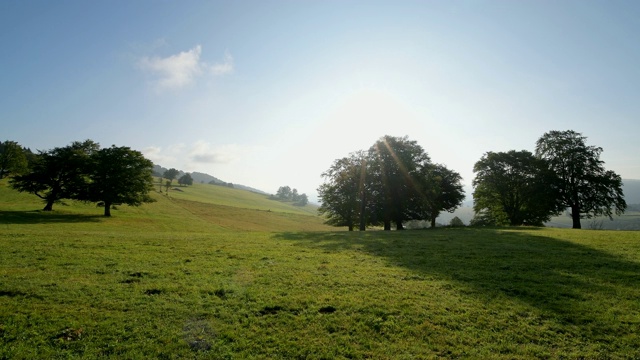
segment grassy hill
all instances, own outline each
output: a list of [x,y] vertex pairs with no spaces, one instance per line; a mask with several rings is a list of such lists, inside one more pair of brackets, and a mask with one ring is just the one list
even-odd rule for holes
[[47,222],[56,219],[68,222],[67,227],[105,231],[124,228],[145,229],[151,231],[176,231],[199,232],[224,231],[307,231],[332,230],[332,228],[323,224],[323,220],[317,214],[317,207],[310,205],[299,207],[286,203],[270,200],[264,195],[242,190],[206,184],[197,184],[187,187],[174,187],[180,190],[170,190],[169,195],[153,192],[152,195],[156,202],[137,207],[121,206],[115,209],[112,220],[101,217],[103,210],[94,205],[71,201],[55,205],[52,213],[41,212],[42,202],[34,195],[19,193],[10,189],[6,180],[0,181],[0,199],[3,199],[0,208],[0,222],[22,223]]
[[509,359],[542,358],[640,358],[640,233],[542,228],[492,229],[461,228],[395,232],[310,231],[327,229],[316,215],[261,197],[252,202],[249,195],[210,185],[195,186],[166,195],[154,194],[157,202],[139,207],[120,207],[111,218],[103,218],[100,209],[88,204],[57,205],[52,213],[39,212],[41,205],[35,197],[13,192],[0,180],[0,359],[56,358],[190,358],[201,359],[344,358],[359,359],[466,358]]

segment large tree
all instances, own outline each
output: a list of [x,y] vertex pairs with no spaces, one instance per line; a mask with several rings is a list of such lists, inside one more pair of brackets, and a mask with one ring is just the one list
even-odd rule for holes
[[12,187],[18,191],[32,193],[45,201],[44,211],[51,211],[54,203],[64,199],[77,199],[84,200],[87,196],[87,175],[89,163],[89,157],[99,149],[99,145],[91,140],[87,140],[83,142],[74,142],[70,145],[65,147],[58,147],[48,151],[40,151],[34,160],[30,170],[24,174],[13,177],[10,182]]
[[319,199],[322,202],[318,212],[327,218],[326,223],[335,226],[347,226],[349,231],[353,231],[354,228],[358,223],[360,230],[365,230],[365,208],[366,165],[367,161],[365,152],[357,152],[335,161],[329,170],[322,174],[326,181],[318,188]]
[[462,178],[459,173],[449,169],[444,165],[440,164],[429,164],[422,169],[421,177],[423,186],[422,193],[424,200],[423,204],[426,216],[430,221],[432,229],[436,226],[436,220],[442,211],[452,212],[461,205],[465,197],[465,195],[462,184]]
[[390,230],[392,221],[396,226],[397,230],[403,230],[403,222],[416,219],[423,219],[424,215],[420,210],[423,199],[421,192],[421,183],[420,179],[422,168],[430,164],[430,159],[421,146],[416,141],[410,140],[406,137],[393,137],[388,135],[379,139],[369,150],[370,163],[368,167],[369,171],[369,181],[371,185],[371,204],[373,208],[373,217],[383,223],[385,230]]
[[525,150],[521,151],[512,150],[508,152],[488,152],[475,164],[474,169],[476,176],[473,181],[474,191],[474,209],[477,217],[474,222],[482,219],[489,224],[518,226],[524,224],[540,226],[556,213],[555,198],[553,187],[553,179],[547,168],[546,161],[537,158],[530,152]]
[[18,174],[26,171],[28,163],[25,151],[16,141],[8,141],[0,142],[0,180],[9,174]]
[[557,207],[570,209],[574,228],[581,229],[581,219],[604,215],[611,217],[612,213],[622,214],[626,208],[622,187],[621,177],[613,171],[607,171],[604,167],[604,162],[599,158],[603,150],[601,147],[590,146],[586,145],[586,137],[579,133],[572,130],[565,131],[551,131],[543,135],[536,143],[536,156],[547,161],[550,169],[556,174]]
[[153,187],[152,178],[153,163],[147,159],[139,152],[126,147],[113,147],[98,150],[92,157],[92,167],[89,177],[91,181],[89,189],[90,196],[88,200],[100,203],[104,206],[104,216],[111,216],[111,209],[113,205],[125,204],[135,206],[154,201],[149,194]]

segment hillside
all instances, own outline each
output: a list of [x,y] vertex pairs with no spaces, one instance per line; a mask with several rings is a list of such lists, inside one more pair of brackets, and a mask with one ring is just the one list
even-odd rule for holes
[[0,223],[15,224],[23,223],[41,225],[51,222],[66,222],[69,229],[99,230],[104,231],[111,229],[145,229],[152,232],[161,231],[209,232],[230,231],[314,231],[335,229],[323,224],[323,220],[317,214],[317,208],[312,205],[300,207],[267,199],[266,195],[258,194],[247,191],[206,184],[197,184],[187,187],[173,187],[168,196],[154,191],[151,196],[157,201],[139,207],[119,206],[114,210],[110,219],[102,217],[102,209],[90,204],[74,201],[68,201],[54,205],[54,211],[50,213],[41,212],[43,204],[35,195],[19,193],[9,188],[7,179],[2,179],[0,183],[0,198],[2,202],[0,209]]
[[[198,172],[191,172],[190,174],[194,182],[194,183],[207,184],[213,183],[218,184],[226,184],[228,183],[220,179],[209,174]],[[248,186],[240,184],[233,184],[235,188],[262,194],[268,194],[261,190]],[[159,177],[163,175],[168,169],[154,163],[153,174],[154,176]],[[177,179],[186,173],[180,169],[178,175],[176,178]]]

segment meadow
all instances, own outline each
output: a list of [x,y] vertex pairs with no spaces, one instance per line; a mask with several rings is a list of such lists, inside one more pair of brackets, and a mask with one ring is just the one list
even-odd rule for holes
[[54,213],[40,213],[37,198],[11,191],[2,180],[0,188],[0,359],[69,358],[335,359],[495,358],[500,359],[557,358],[617,359],[640,358],[640,235],[632,231],[604,231],[538,228],[439,228],[435,230],[345,232],[328,227],[308,208],[287,207],[252,193],[199,184],[167,195],[153,194],[158,201],[138,208],[120,206],[110,218],[102,218],[100,209],[88,204],[56,205]]

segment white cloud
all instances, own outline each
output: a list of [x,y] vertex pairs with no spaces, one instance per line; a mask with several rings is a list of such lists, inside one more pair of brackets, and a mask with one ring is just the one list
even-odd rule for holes
[[194,81],[195,77],[202,73],[202,67],[200,63],[201,46],[199,44],[191,50],[164,58],[155,57],[151,58],[147,57],[141,59],[139,63],[141,67],[154,73],[158,76],[157,84],[160,89],[180,88],[190,84]]
[[188,157],[190,160],[196,163],[207,164],[227,164],[232,162],[237,159],[239,152],[237,146],[233,145],[227,145],[214,147],[209,143],[202,141],[198,141],[189,152]]
[[205,62],[201,61],[201,57],[202,49],[201,45],[197,45],[193,48],[164,58],[160,57],[144,57],[139,60],[138,64],[141,68],[150,72],[157,76],[156,84],[157,90],[178,89],[194,83],[198,77],[206,73],[209,73],[215,76],[219,76],[232,73],[234,69],[233,56],[227,51],[225,54],[223,62],[210,65]]
[[225,51],[224,62],[215,64],[211,66],[211,70],[212,74],[219,76],[219,75],[223,75],[232,73],[234,69],[234,60],[231,54],[227,51]]
[[150,160],[155,164],[161,165],[169,163],[173,163],[176,160],[174,156],[164,154],[162,148],[155,146],[151,146],[142,150],[143,155]]

